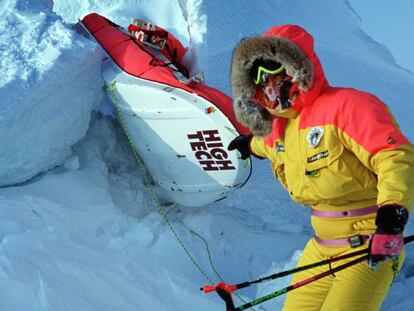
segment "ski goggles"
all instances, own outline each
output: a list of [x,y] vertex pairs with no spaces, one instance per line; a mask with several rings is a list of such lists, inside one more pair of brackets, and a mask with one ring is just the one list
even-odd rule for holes
[[280,65],[280,67],[272,70],[270,69],[268,69],[262,66],[259,66],[257,70],[257,75],[253,77],[253,80],[256,85],[259,85],[263,83],[267,80],[269,76],[274,75],[276,75],[284,71],[285,69],[283,65]]

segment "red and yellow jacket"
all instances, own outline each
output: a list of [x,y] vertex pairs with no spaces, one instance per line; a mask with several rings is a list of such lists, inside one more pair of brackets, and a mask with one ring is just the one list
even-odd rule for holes
[[[250,146],[253,153],[261,157],[270,159],[273,172],[295,201],[301,204],[310,205],[315,209],[325,211],[343,211],[378,205],[394,203],[402,205],[411,210],[414,199],[414,147],[401,132],[386,105],[373,95],[353,89],[331,87],[326,80],[323,70],[317,57],[313,50],[313,38],[299,26],[274,27],[264,34],[263,40],[271,40],[275,36],[289,42],[293,42],[296,48],[303,52],[305,58],[312,66],[311,77],[286,69],[298,86],[292,108],[280,113],[274,119],[271,133],[264,137],[254,136]],[[312,217],[313,226],[318,236],[329,239],[371,233],[375,228],[375,214],[351,219],[327,219]],[[256,95],[249,87],[240,94],[235,94],[236,102],[245,100],[246,95],[252,97]],[[275,57],[286,67],[288,56],[299,52],[295,50]],[[234,57],[238,57],[238,53],[244,56],[243,51],[235,51]],[[258,52],[266,55],[267,46]],[[300,67],[293,63],[290,68]],[[313,83],[305,85],[311,78]],[[235,83],[236,93],[239,81]],[[233,67],[237,66],[233,59]]]

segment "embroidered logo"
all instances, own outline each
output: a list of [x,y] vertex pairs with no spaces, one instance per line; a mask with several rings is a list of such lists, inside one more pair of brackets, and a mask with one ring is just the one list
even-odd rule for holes
[[307,163],[311,163],[321,159],[324,158],[328,157],[329,153],[327,149],[326,151],[321,152],[311,156],[312,157],[307,158]]
[[312,129],[311,129],[307,136],[307,140],[312,148],[314,148],[319,144],[324,133],[324,129],[320,127],[316,127]]
[[285,148],[284,145],[277,143],[276,144],[276,151],[277,153],[281,152],[285,152]]

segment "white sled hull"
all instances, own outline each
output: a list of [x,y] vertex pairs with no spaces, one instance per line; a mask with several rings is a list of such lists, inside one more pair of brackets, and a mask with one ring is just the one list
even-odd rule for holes
[[167,85],[138,78],[127,74],[108,58],[103,63],[103,75],[107,85],[115,85],[115,92],[110,92],[111,98],[118,110],[118,118],[123,125],[132,144],[144,162],[153,179],[161,187],[168,201],[191,207],[202,206],[224,198],[232,191],[242,186],[250,176],[251,170],[251,160],[241,160],[238,151],[226,151],[227,144],[239,134],[224,114],[215,107],[212,103],[197,95],[178,88],[171,87]]

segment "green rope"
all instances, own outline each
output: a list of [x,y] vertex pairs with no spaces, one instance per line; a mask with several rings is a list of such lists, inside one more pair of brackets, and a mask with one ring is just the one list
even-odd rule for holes
[[[209,246],[207,240],[198,233],[190,229],[190,233],[191,233],[198,237],[204,242],[208,256],[209,262],[212,269],[218,278],[219,279],[223,282],[225,281],[217,271],[213,263],[211,254]],[[235,295],[241,302],[246,303],[247,303],[241,296],[236,293],[232,294]],[[250,308],[254,311],[256,310],[252,307]]]
[[[173,234],[179,244],[193,264],[210,284],[214,283],[204,271],[191,254],[169,221],[167,217],[168,214],[179,207],[179,205],[175,204],[166,212],[164,212],[158,199],[151,187],[151,185],[144,164],[135,147],[129,132],[126,126],[124,117],[119,105],[116,85],[116,81],[113,81],[111,85],[107,87],[113,99],[118,117],[119,120],[129,143],[132,149],[134,156],[144,180],[144,184],[157,211],[160,215],[165,223]],[[205,244],[207,251],[210,265],[214,272],[221,281],[225,282],[213,265],[212,258],[207,241],[199,234],[190,229],[191,233],[199,237]],[[247,303],[243,298],[236,294],[235,294],[243,303]],[[234,131],[226,126],[226,128],[233,132]],[[251,310],[255,310],[253,306]]]
[[217,271],[214,266],[212,260],[212,258],[208,243],[205,238],[201,236],[201,235],[190,229],[190,233],[191,233],[198,237],[204,242],[208,256],[209,262],[211,267],[218,278],[219,279],[223,282],[224,282],[223,278],[221,276]]
[[233,129],[228,126],[226,126],[224,127],[232,133],[236,135],[234,136],[238,136],[240,134],[235,130]]
[[157,197],[152,189],[143,161],[139,155],[134,145],[130,134],[127,129],[125,122],[124,117],[119,105],[116,87],[116,82],[114,81],[108,88],[113,99],[118,117],[118,118],[125,133],[129,143],[131,147],[140,171],[142,176],[144,180],[144,184],[157,211],[160,215],[165,223],[173,234],[176,239],[190,260],[193,264],[200,272],[210,284],[214,284],[211,280],[201,267],[196,261],[187,248],[182,240],[179,236],[166,216]]
[[166,212],[165,211],[165,215],[168,219],[167,215],[168,217],[168,214],[175,210],[179,208],[181,206],[178,204],[173,204],[171,208]]

